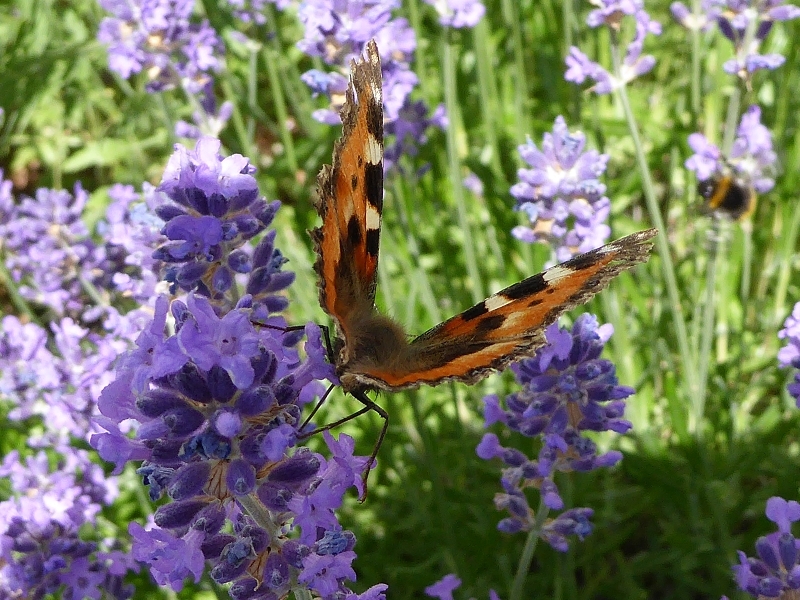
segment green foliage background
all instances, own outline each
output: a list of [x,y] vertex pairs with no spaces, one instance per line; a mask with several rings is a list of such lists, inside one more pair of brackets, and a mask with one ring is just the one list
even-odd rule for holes
[[[568,507],[594,507],[595,534],[563,555],[540,545],[526,583],[528,598],[694,599],[736,595],[730,569],[738,548],[752,554],[755,538],[774,529],[762,515],[767,497],[798,498],[798,412],[784,388],[790,374],[777,368],[778,330],[800,296],[797,195],[800,160],[800,52],[798,23],[776,24],[764,51],[783,52],[788,62],[776,71],[757,74],[750,92],[720,70],[731,45],[715,31],[693,38],[668,15],[668,2],[647,2],[647,9],[665,28],[644,47],[659,59],[654,71],[630,85],[629,95],[643,142],[680,296],[679,314],[687,326],[689,353],[676,342],[676,327],[663,276],[663,253],[616,282],[587,308],[616,329],[605,355],[616,362],[620,382],[638,389],[628,406],[634,432],[622,438],[599,438],[601,444],[624,451],[622,464],[609,472],[566,475],[559,480]],[[450,132],[432,131],[419,156],[402,160],[405,176],[387,179],[378,304],[415,334],[542,267],[549,250],[520,244],[508,233],[520,220],[508,191],[521,164],[516,148],[529,134],[537,144],[559,114],[589,137],[590,145],[611,155],[607,182],[613,238],[651,226],[628,126],[615,96],[597,96],[563,80],[567,48],[576,44],[601,64],[610,65],[608,34],[584,26],[588,2],[547,0],[487,0],[487,17],[473,30],[443,31],[430,7],[417,0],[404,0],[402,10],[419,35],[414,69],[421,79],[415,95],[433,105],[447,101]],[[143,76],[125,82],[108,70],[105,50],[95,39],[102,11],[93,1],[24,0],[0,6],[0,106],[6,110],[0,133],[0,165],[19,191],[32,194],[38,186],[71,188],[77,180],[92,193],[90,224],[103,213],[108,185],[157,183],[173,145],[173,124],[179,118],[190,120],[191,105],[180,91],[147,95]],[[378,397],[392,419],[366,503],[349,502],[341,518],[357,535],[358,590],[385,581],[392,599],[421,598],[424,587],[453,571],[465,581],[456,597],[486,598],[490,587],[506,598],[525,539],[498,533],[492,498],[499,489],[499,465],[478,460],[474,450],[482,434],[481,397],[514,389],[513,379],[504,374],[472,387],[454,385]],[[241,152],[257,166],[262,193],[285,203],[278,219],[278,241],[297,276],[288,320],[326,322],[317,297],[308,229],[317,222],[313,204],[315,173],[329,160],[338,129],[313,122],[310,112],[321,105],[298,79],[301,72],[323,66],[303,55],[293,44],[303,35],[294,13],[269,10],[267,25],[243,31],[254,42],[244,45],[230,34],[244,25],[232,19],[224,4],[208,0],[197,5],[225,40],[227,69],[215,83],[220,100],[234,100],[237,109],[222,138],[228,153]],[[776,189],[761,198],[751,223],[714,225],[701,211],[692,177],[684,168],[688,134],[698,130],[719,141],[731,97],[742,93],[742,108],[757,101],[779,157]],[[128,521],[152,511],[130,471],[122,500],[106,515],[108,531],[125,532]],[[373,415],[344,426],[367,455],[381,426]],[[330,421],[356,407],[336,391],[323,418]],[[176,595],[181,598],[227,597],[206,581]],[[700,394],[687,383],[687,371],[700,372],[707,367],[707,392]],[[485,183],[482,198],[460,186],[469,169]],[[531,440],[504,437],[501,441],[535,455]],[[168,596],[140,578],[141,597]],[[703,326],[714,332],[708,352],[702,346]],[[704,321],[709,298],[716,308],[713,322]],[[712,293],[707,295],[711,263],[716,264]]]

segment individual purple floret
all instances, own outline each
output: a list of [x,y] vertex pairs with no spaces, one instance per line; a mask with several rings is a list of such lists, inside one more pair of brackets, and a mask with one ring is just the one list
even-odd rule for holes
[[738,587],[756,598],[773,598],[790,597],[800,589],[800,543],[791,532],[792,523],[800,520],[800,504],[795,501],[788,501],[778,497],[772,497],[767,501],[766,516],[778,526],[778,531],[759,538],[756,542],[757,559],[749,557],[742,551],[738,552],[740,564],[733,567]]
[[529,138],[526,144],[519,146],[520,155],[531,168],[518,170],[520,182],[511,187],[510,193],[517,199],[517,209],[525,213],[531,225],[515,227],[512,233],[516,238],[529,243],[538,242],[546,243],[555,249],[553,263],[562,262],[576,255],[596,248],[604,244],[610,236],[610,228],[606,223],[610,210],[610,200],[605,196],[606,186],[598,179],[605,171],[609,156],[594,150],[585,150],[586,138],[582,132],[570,133],[563,118],[559,116],[555,121],[552,133],[545,133],[540,150]]
[[[437,582],[425,588],[425,595],[441,600],[453,600],[453,591],[460,587],[462,582],[455,574],[448,574]],[[489,600],[499,600],[499,596],[494,590],[490,590],[489,595]]]
[[591,11],[587,19],[587,24],[591,27],[608,26],[615,41],[619,36],[626,17],[634,17],[634,35],[626,47],[626,53],[619,67],[619,73],[615,73],[590,60],[586,54],[576,47],[571,47],[566,60],[567,70],[564,79],[581,85],[588,78],[596,83],[590,90],[598,94],[607,94],[652,70],[655,64],[655,58],[651,55],[642,55],[644,41],[648,35],[661,35],[661,24],[653,20],[644,9],[644,0],[601,0],[594,3],[599,7]]
[[[494,433],[485,434],[477,450],[479,457],[486,459],[499,458],[507,465],[500,480],[504,491],[495,497],[496,508],[508,511],[510,516],[500,522],[497,528],[507,533],[532,530],[536,517],[523,490],[532,487],[538,489],[545,505],[552,510],[562,510],[564,504],[553,478],[557,471],[586,471],[615,465],[623,457],[617,450],[599,454],[595,443],[581,433],[585,431],[626,433],[632,425],[623,418],[625,404],[623,400],[634,392],[632,388],[618,385],[614,364],[599,357],[611,331],[610,325],[599,326],[594,315],[583,314],[576,321],[571,331],[552,325],[546,331],[548,344],[531,357],[510,366],[523,389],[510,395],[502,403],[497,396],[484,397],[484,418],[487,427],[499,422],[507,427],[528,437],[540,437],[543,445],[535,461],[516,449],[503,447]],[[539,535],[558,550],[566,550],[566,535],[576,535],[580,540],[591,532],[591,509],[572,509],[547,522]]]
[[439,23],[445,27],[460,28],[472,28],[482,19],[485,13],[485,7],[480,0],[425,0],[426,3],[434,7],[439,15]]
[[199,24],[191,20],[195,0],[100,0],[101,7],[114,15],[102,20],[97,38],[109,48],[109,68],[125,79],[136,73],[145,72],[148,78],[147,90],[153,92],[180,86],[192,93],[199,93],[212,78],[211,74],[221,68],[222,44],[216,33],[205,20]]
[[794,307],[791,315],[788,316],[784,323],[784,327],[778,334],[778,338],[786,340],[787,344],[779,350],[778,355],[779,364],[783,367],[791,366],[799,370],[794,373],[794,382],[787,386],[789,394],[795,398],[798,408],[800,408],[800,301]]
[[750,2],[742,0],[705,0],[700,4],[701,13],[695,14],[681,2],[674,2],[671,7],[673,15],[683,26],[692,29],[706,30],[715,22],[720,31],[734,46],[734,57],[723,63],[723,70],[746,81],[750,80],[754,72],[763,69],[773,70],[785,63],[785,57],[779,53],[760,54],[760,47],[776,21],[787,21],[800,17],[800,8],[790,4],[786,4],[784,0],[767,0],[759,2]]
[[775,186],[772,174],[777,158],[773,149],[771,132],[760,122],[761,110],[757,105],[753,105],[742,116],[729,157],[723,156],[722,151],[702,134],[693,132],[688,138],[688,144],[695,153],[685,161],[686,168],[695,172],[698,181],[702,182],[714,180],[721,176],[731,176],[760,193],[767,192]]

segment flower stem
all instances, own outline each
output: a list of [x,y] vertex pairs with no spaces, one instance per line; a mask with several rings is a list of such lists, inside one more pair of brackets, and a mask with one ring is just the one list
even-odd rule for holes
[[457,95],[455,53],[452,46],[449,29],[445,28],[444,35],[444,54],[443,59],[445,86],[445,103],[449,121],[449,125],[446,129],[446,133],[449,179],[452,183],[452,191],[456,206],[459,226],[464,237],[463,249],[468,277],[468,285],[474,303],[478,303],[485,298],[480,271],[477,267],[475,248],[472,238],[467,209],[465,204],[460,165],[459,146],[457,132],[462,131]]
[[[653,224],[662,233],[654,239],[661,261],[662,272],[668,296],[670,309],[678,344],[684,376],[687,386],[687,393],[693,408],[689,424],[689,431],[697,431],[699,426],[703,399],[699,397],[698,377],[696,370],[696,362],[689,343],[683,309],[681,302],[673,263],[668,242],[667,234],[655,194],[652,178],[635,117],[632,110],[625,86],[620,84],[615,91],[625,116],[634,146],[637,163],[642,178],[643,192],[648,213]],[[621,66],[617,36],[612,36],[613,40],[611,50],[615,76],[621,79]]]
[[536,512],[536,517],[531,530],[528,535],[522,554],[519,561],[517,571],[513,583],[509,600],[522,600],[524,592],[524,586],[541,531],[549,513],[549,508],[545,505],[543,496],[540,496],[539,505]]

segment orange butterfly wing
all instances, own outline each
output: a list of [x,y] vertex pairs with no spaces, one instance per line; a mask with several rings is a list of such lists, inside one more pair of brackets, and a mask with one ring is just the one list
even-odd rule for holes
[[311,231],[318,258],[315,265],[320,281],[320,303],[324,310],[335,319],[342,336],[347,339],[354,311],[370,309],[374,304],[383,195],[383,118],[381,65],[376,44],[373,39],[366,46],[366,59],[352,63],[352,73],[341,114],[343,125],[342,137],[335,144],[332,167],[324,166],[318,177],[319,196],[317,210],[323,221],[322,226]]
[[368,366],[355,375],[363,387],[390,390],[414,388],[422,384],[435,385],[447,380],[457,380],[472,383],[522,356],[531,355],[546,343],[543,331],[566,311],[586,302],[621,272],[647,260],[653,245],[648,242],[658,233],[655,228],[627,236],[528,278],[505,289],[458,315],[436,326],[413,340],[407,347],[406,355],[388,365]]

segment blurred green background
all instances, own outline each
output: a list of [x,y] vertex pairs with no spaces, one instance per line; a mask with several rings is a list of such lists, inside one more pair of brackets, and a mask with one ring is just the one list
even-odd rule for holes
[[[785,54],[785,66],[756,76],[752,91],[742,89],[742,107],[758,102],[779,158],[775,189],[762,197],[749,224],[723,223],[718,232],[702,211],[692,175],[682,166],[690,152],[685,138],[696,130],[719,142],[728,102],[739,83],[720,69],[732,49],[716,30],[697,37],[701,79],[692,78],[692,37],[670,17],[668,2],[647,2],[648,12],[665,26],[661,37],[649,37],[644,51],[657,57],[656,68],[628,89],[643,141],[677,282],[690,353],[678,347],[673,308],[665,290],[661,255],[617,280],[586,308],[616,328],[604,356],[616,362],[620,383],[636,387],[627,415],[635,427],[626,437],[598,437],[600,446],[624,451],[622,465],[605,472],[563,475],[558,480],[568,507],[594,507],[595,533],[564,555],[540,544],[526,584],[529,598],[681,599],[737,597],[730,568],[738,548],[752,555],[754,539],[775,529],[763,516],[767,497],[798,498],[798,410],[784,389],[790,373],[777,367],[778,331],[800,295],[797,192],[800,157],[800,54],[798,22],[776,25],[764,50]],[[401,160],[403,173],[387,179],[377,304],[417,334],[497,290],[541,269],[550,251],[513,240],[509,230],[523,221],[508,191],[522,165],[516,150],[528,134],[538,145],[558,114],[587,135],[590,146],[611,155],[607,177],[613,238],[650,226],[628,126],[614,96],[598,96],[563,80],[567,48],[576,44],[601,64],[609,65],[608,34],[585,26],[589,3],[540,0],[486,0],[487,16],[472,30],[444,30],[430,7],[417,0],[404,0],[398,14],[408,18],[419,36],[414,69],[421,79],[414,96],[436,106],[451,92],[456,101],[448,103],[451,135],[433,129],[418,156]],[[71,188],[78,180],[93,195],[87,223],[101,216],[110,184],[157,184],[172,148],[174,121],[190,118],[192,108],[180,90],[148,95],[143,76],[124,81],[108,70],[106,51],[95,39],[103,11],[93,1],[56,2],[26,0],[0,5],[0,167],[19,193],[33,194],[38,187]],[[452,571],[464,580],[456,598],[486,598],[490,587],[506,597],[525,537],[499,534],[492,498],[499,489],[500,464],[478,460],[474,449],[482,435],[481,397],[515,389],[507,373],[472,387],[453,385],[377,397],[392,419],[366,503],[349,502],[341,519],[357,535],[356,590],[384,581],[392,599],[421,598],[425,587]],[[294,11],[280,12],[267,5],[267,24],[242,31],[252,40],[245,44],[230,34],[241,27],[224,4],[206,0],[197,6],[226,41],[226,70],[216,77],[217,99],[235,101],[235,115],[220,137],[228,152],[245,154],[257,168],[262,194],[285,203],[276,222],[279,246],[297,274],[288,321],[328,321],[318,304],[309,229],[317,223],[313,203],[316,173],[328,162],[340,129],[313,122],[311,112],[325,103],[312,97],[298,75],[318,65],[294,47],[303,34]],[[123,497],[105,517],[125,529],[128,520],[146,510],[137,478],[128,472]],[[375,414],[341,428],[356,437],[360,453],[369,454],[381,424]],[[358,406],[336,390],[321,421],[331,421]],[[702,350],[703,309],[709,296],[715,305],[711,348]],[[707,363],[707,390],[699,399],[685,378]],[[483,180],[483,197],[465,190],[460,182],[471,170]],[[500,441],[534,456],[538,447],[527,438],[503,437]],[[712,297],[706,292],[716,236],[721,237]],[[207,582],[177,594],[180,599],[212,596]],[[141,577],[141,597],[160,594]]]

